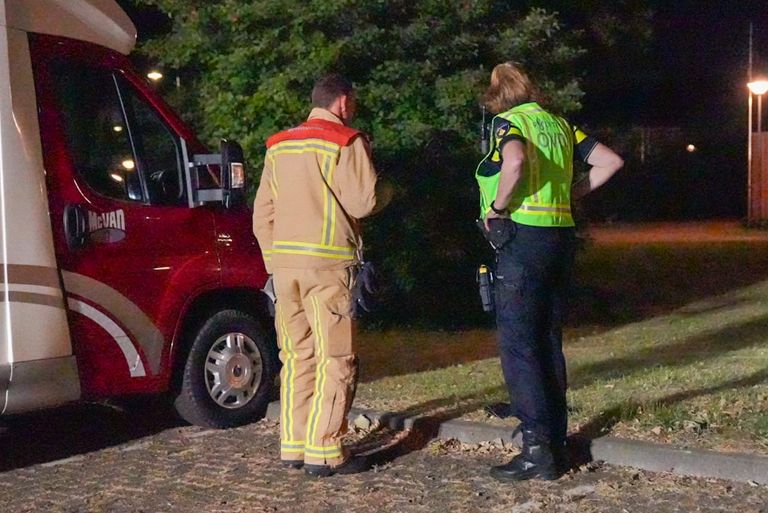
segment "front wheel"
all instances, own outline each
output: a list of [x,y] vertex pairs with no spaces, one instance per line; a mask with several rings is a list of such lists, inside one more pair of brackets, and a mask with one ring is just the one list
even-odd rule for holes
[[173,403],[181,418],[193,424],[207,427],[224,428],[245,424],[263,416],[270,398],[277,368],[276,349],[259,323],[249,315],[239,310],[223,310],[210,317],[197,332],[185,362],[179,392]]

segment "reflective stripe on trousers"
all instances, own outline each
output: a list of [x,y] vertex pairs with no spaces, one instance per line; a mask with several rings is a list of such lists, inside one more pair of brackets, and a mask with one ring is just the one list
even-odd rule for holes
[[357,370],[353,341],[353,322],[349,316],[350,300],[350,273],[348,269],[332,270],[290,269],[280,268],[273,271],[277,303],[276,325],[283,368],[281,372],[281,458],[285,460],[302,460],[311,464],[339,465],[344,458],[341,440],[347,429],[347,415],[353,399]]

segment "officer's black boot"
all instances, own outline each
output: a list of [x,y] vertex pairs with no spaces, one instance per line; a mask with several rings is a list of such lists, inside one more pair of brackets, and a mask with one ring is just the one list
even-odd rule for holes
[[548,440],[541,437],[528,430],[523,430],[523,447],[521,453],[513,458],[508,464],[491,467],[490,475],[497,480],[509,482],[520,481],[536,478],[546,480],[556,480],[560,475]]
[[566,473],[571,469],[573,465],[569,448],[566,442],[562,442],[560,443],[555,443],[551,444],[551,449],[558,474],[562,475]]

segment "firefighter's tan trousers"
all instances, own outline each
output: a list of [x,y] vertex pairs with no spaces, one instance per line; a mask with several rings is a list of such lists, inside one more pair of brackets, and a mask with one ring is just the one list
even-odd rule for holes
[[276,297],[276,326],[282,364],[281,377],[281,460],[302,460],[309,464],[340,465],[346,458],[340,441],[347,430],[347,415],[354,397],[357,369],[353,340],[354,324],[349,314],[350,300],[351,269],[325,270],[278,268],[273,275]]

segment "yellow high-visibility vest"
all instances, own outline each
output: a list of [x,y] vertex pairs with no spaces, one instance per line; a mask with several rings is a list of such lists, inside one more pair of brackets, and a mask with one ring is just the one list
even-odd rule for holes
[[544,110],[535,101],[517,106],[494,117],[491,124],[492,136],[490,151],[478,165],[475,175],[480,188],[481,217],[485,217],[491,209],[491,202],[496,198],[502,162],[501,148],[504,143],[512,139],[520,140],[525,144],[526,152],[523,177],[518,185],[508,206],[512,220],[525,225],[551,227],[569,227],[574,225],[571,209],[571,193],[575,139],[576,133],[567,121]]

